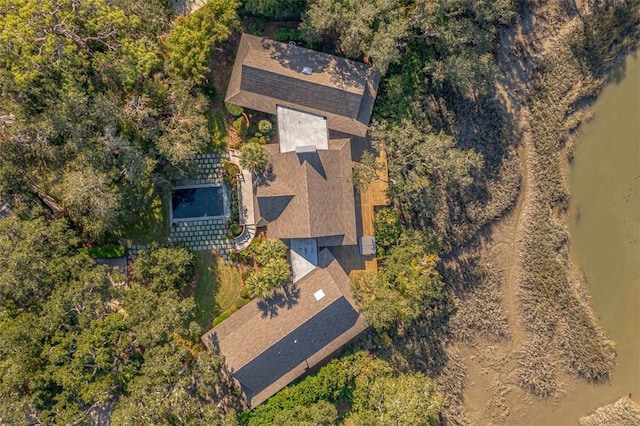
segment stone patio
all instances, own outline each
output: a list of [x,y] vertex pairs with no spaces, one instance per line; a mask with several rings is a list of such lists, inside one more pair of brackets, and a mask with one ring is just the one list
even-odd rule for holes
[[[172,221],[169,240],[170,243],[182,243],[191,250],[200,251],[218,250],[225,260],[228,259],[228,255],[233,244],[227,237],[226,217],[222,218],[203,218],[202,220]],[[222,164],[224,157],[220,154],[198,154],[195,159],[198,165],[198,175],[193,179],[180,181],[177,186],[183,186],[207,184],[218,185],[223,185]]]

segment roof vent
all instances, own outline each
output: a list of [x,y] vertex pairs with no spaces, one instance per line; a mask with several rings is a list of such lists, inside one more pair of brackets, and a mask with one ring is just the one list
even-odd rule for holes
[[303,67],[302,72],[303,74],[307,75],[311,75],[313,71],[311,67]]
[[315,296],[316,301],[320,301],[321,299],[325,297],[325,294],[323,290],[321,289],[314,293],[314,298]]

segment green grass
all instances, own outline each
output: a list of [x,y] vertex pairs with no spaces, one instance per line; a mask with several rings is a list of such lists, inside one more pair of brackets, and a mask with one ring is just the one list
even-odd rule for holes
[[140,244],[149,244],[153,242],[163,243],[167,241],[170,233],[169,206],[168,200],[155,199],[152,203],[151,208],[147,211],[139,214],[134,224],[128,225],[115,234],[127,243]]
[[194,293],[194,297],[197,305],[196,320],[204,329],[210,328],[214,318],[230,308],[235,306],[234,302],[239,295],[242,285],[241,275],[236,266],[224,263],[223,259],[213,252],[196,252],[196,287]]

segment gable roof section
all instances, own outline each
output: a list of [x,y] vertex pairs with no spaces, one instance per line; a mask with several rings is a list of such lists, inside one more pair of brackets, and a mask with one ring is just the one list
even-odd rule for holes
[[[368,327],[354,306],[349,287],[349,278],[328,250],[324,249],[319,255],[319,261],[327,268],[316,268],[299,281],[293,289],[286,294],[280,289],[269,303],[255,299],[204,335],[203,340],[207,346],[217,348],[234,378],[239,382],[250,406],[255,407],[285,386],[334,354],[364,331]],[[324,296],[318,301],[313,294],[322,289]],[[269,308],[275,306],[278,310],[272,315]]]
[[[225,101],[275,115],[277,105],[285,106],[325,117],[329,128],[353,135],[365,136],[367,131],[381,75],[365,64],[260,37],[243,34],[239,46]],[[310,75],[301,73],[306,66],[313,70]]]
[[256,184],[256,223],[266,223],[270,237],[282,239],[301,238],[313,238],[333,236],[342,236],[338,244],[357,244],[354,193],[351,177],[352,164],[349,139],[330,141],[329,150],[320,150],[308,153],[298,153],[294,152],[280,153],[277,144],[265,145],[270,161],[271,173]]

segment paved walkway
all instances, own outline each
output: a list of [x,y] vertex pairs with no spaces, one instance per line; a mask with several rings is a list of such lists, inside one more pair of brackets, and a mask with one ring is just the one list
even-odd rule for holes
[[240,189],[239,200],[239,213],[240,215],[239,222],[245,226],[244,232],[233,240],[234,250],[241,250],[249,246],[254,237],[256,232],[254,199],[253,190],[253,180],[252,173],[247,170],[242,169],[239,162],[240,152],[236,150],[229,150],[229,160],[240,168],[241,174],[238,179],[238,184]]

